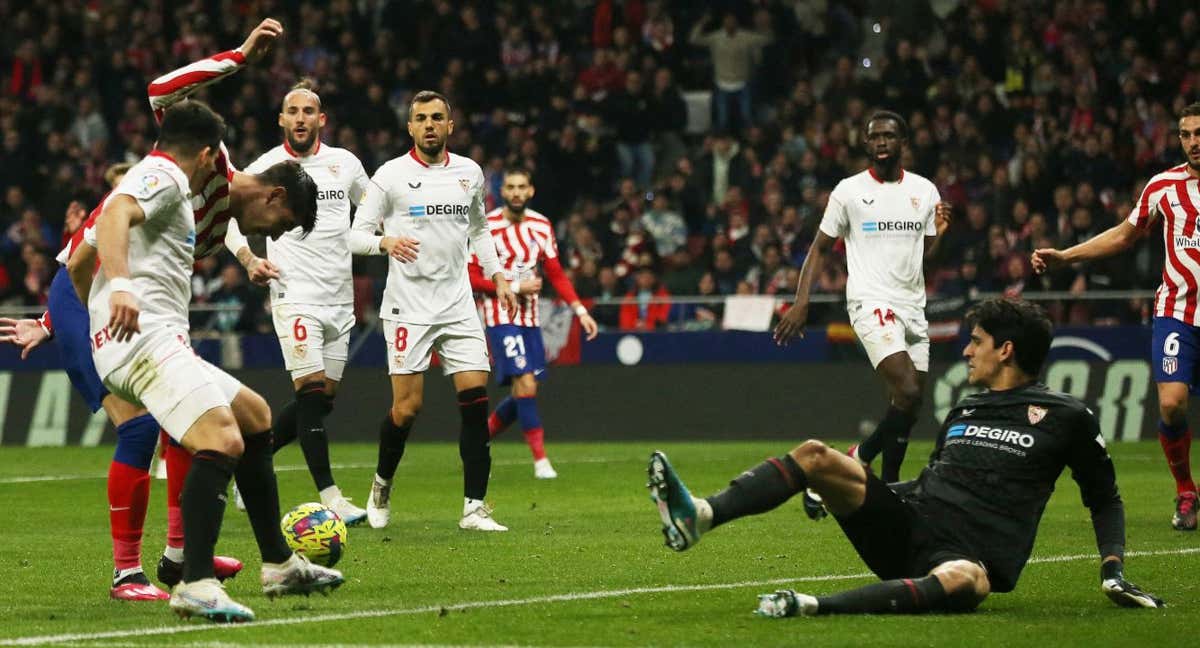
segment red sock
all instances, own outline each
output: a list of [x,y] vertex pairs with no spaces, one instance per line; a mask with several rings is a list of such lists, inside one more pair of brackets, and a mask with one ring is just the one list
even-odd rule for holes
[[187,450],[180,446],[165,441],[164,457],[167,467],[167,505],[168,519],[167,546],[175,548],[182,548],[184,543],[183,522],[180,504],[180,495],[192,461],[192,456]]
[[1178,494],[1189,492],[1196,492],[1197,489],[1190,472],[1190,456],[1191,435],[1190,430],[1176,438],[1172,439],[1160,434],[1159,439],[1171,473],[1176,482]]
[[492,438],[496,437],[499,433],[503,432],[506,427],[495,411],[488,416],[488,427],[489,437]]
[[535,460],[541,460],[546,458],[546,454],[544,448],[544,431],[541,427],[524,431],[524,436]]
[[119,571],[140,566],[141,544],[149,494],[150,478],[148,471],[114,461],[110,465],[107,485],[114,564]]

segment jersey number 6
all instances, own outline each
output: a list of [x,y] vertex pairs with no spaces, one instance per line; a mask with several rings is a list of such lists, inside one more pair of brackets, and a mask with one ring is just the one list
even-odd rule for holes
[[307,331],[305,326],[301,323],[301,319],[297,318],[294,323],[293,330],[293,339],[296,341],[304,341],[307,337]]

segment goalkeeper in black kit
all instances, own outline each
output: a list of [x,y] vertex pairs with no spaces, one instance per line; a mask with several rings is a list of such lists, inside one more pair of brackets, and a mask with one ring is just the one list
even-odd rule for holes
[[991,593],[1012,591],[1032,550],[1039,521],[1059,475],[1068,466],[1090,511],[1100,558],[1101,590],[1116,604],[1128,607],[1163,607],[1164,601],[1125,580],[1123,566],[1125,538],[1124,512],[1112,464],[1094,414],[1081,401],[1036,382],[1052,340],[1052,325],[1042,309],[1023,300],[994,299],[978,303],[966,316],[971,338],[965,349],[969,382],[986,390],[963,400],[947,414],[928,465],[916,480],[888,485],[866,470],[859,462],[813,439],[777,458],[771,458],[736,477],[727,489],[705,499],[693,498],[662,452],[652,454],[648,468],[651,496],[658,506],[668,547],[681,552],[696,544],[704,533],[740,517],[768,512],[807,488],[817,492],[865,563],[883,581],[845,592],[817,597],[786,590],[760,596],[757,613],[770,617],[868,613],[964,612],[973,610]]

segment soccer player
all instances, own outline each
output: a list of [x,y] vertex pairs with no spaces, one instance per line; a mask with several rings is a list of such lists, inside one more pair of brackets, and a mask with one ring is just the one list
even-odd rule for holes
[[948,412],[929,464],[915,481],[887,485],[854,459],[812,439],[735,477],[728,488],[706,499],[693,499],[663,453],[654,452],[649,465],[651,497],[657,502],[668,546],[680,552],[696,544],[703,534],[740,517],[768,512],[808,486],[817,491],[866,565],[884,582],[826,596],[814,596],[783,590],[761,596],[757,613],[771,617],[831,614],[953,612],[973,611],[991,592],[1013,591],[1033,547],[1038,524],[1060,473],[1068,466],[1090,511],[1100,557],[1101,590],[1116,604],[1131,607],[1161,607],[1164,602],[1123,579],[1124,513],[1113,468],[1096,417],[1082,402],[1036,382],[1052,340],[1052,325],[1042,309],[1022,300],[991,299],[975,306],[967,317],[971,338],[964,350],[970,383],[986,390],[966,398]]
[[[468,240],[474,248],[487,276],[495,282],[498,299],[511,316],[517,303],[499,264],[484,214],[484,175],[476,161],[448,152],[445,141],[454,128],[447,99],[434,91],[416,92],[409,105],[408,131],[415,145],[408,153],[382,164],[372,179],[351,231],[351,252],[358,254],[383,254],[387,237],[410,237],[420,241],[420,258],[405,265],[392,255],[381,309],[393,395],[391,407],[381,424],[377,468],[367,505],[369,525],[379,529],[389,524],[392,481],[423,399],[423,373],[429,368],[433,351],[437,351],[445,374],[453,377],[462,424],[459,445],[464,477],[464,505],[459,527],[468,530],[507,531],[491,517],[491,508],[484,502],[491,464],[487,419],[488,415],[487,377],[490,367],[485,339],[475,306],[468,277]],[[374,235],[382,224],[384,237]]]
[[1172,526],[1178,530],[1197,530],[1198,490],[1190,470],[1191,433],[1187,421],[1189,391],[1200,389],[1200,373],[1196,370],[1200,357],[1200,314],[1197,309],[1200,280],[1200,236],[1197,232],[1197,211],[1200,205],[1200,102],[1183,108],[1178,123],[1178,135],[1186,162],[1155,175],[1145,187],[1128,218],[1092,239],[1066,249],[1037,249],[1032,256],[1033,269],[1039,273],[1065,265],[1104,258],[1126,250],[1149,231],[1156,220],[1163,219],[1163,240],[1166,254],[1161,283],[1156,293],[1151,355],[1160,411],[1159,440],[1176,485],[1176,495]]
[[589,340],[596,338],[598,327],[576,294],[560,263],[553,227],[545,216],[526,207],[535,192],[528,170],[514,169],[505,172],[500,193],[504,206],[487,214],[488,224],[500,263],[513,290],[519,296],[517,314],[511,318],[496,298],[496,285],[485,277],[476,258],[470,266],[472,287],[484,294],[483,303],[484,322],[493,354],[502,354],[495,362],[496,382],[503,386],[511,385],[512,393],[499,404],[488,419],[489,434],[493,439],[516,420],[520,420],[525,439],[534,457],[534,476],[539,479],[552,479],[558,477],[544,450],[544,432],[536,406],[537,383],[544,378],[546,360],[541,331],[538,303],[541,280],[536,273],[539,262],[558,294],[574,310]]
[[802,267],[794,304],[788,309],[775,329],[775,342],[785,345],[793,336],[802,336],[808,316],[810,289],[835,238],[845,239],[848,260],[847,305],[851,323],[875,370],[887,387],[890,407],[870,437],[849,452],[866,466],[882,452],[881,478],[887,482],[898,481],[909,435],[919,410],[929,363],[928,328],[924,313],[926,301],[922,260],[931,260],[950,221],[951,205],[942,202],[932,182],[901,167],[901,156],[907,140],[907,125],[901,116],[889,111],[878,111],[868,121],[865,142],[870,161],[869,169],[840,181],[831,194],[816,236]]
[[[80,258],[75,267],[90,276],[96,264],[94,224],[103,204],[103,199],[72,237],[57,258],[61,265],[50,286],[46,313],[37,320],[0,318],[0,342],[10,342],[22,348],[22,360],[45,339],[56,338],[68,378],[94,413],[103,408],[116,429],[117,443],[108,473],[107,488],[114,566],[110,597],[117,600],[138,601],[166,600],[170,595],[149,582],[141,566],[141,548],[150,484],[148,472],[160,426],[147,411],[110,393],[96,373],[90,349],[88,312],[72,285],[66,264],[78,251]],[[185,461],[173,461],[168,491],[176,493],[173,505],[168,496],[168,523],[167,545],[159,564],[159,578],[172,587],[182,571],[183,553],[183,532],[177,499],[191,458]],[[244,566],[241,561],[226,556],[214,556],[214,574],[222,581],[239,573]],[[118,186],[131,164],[117,164],[106,170],[105,177],[110,187]],[[186,455],[186,451],[177,446],[173,451]]]
[[[369,179],[360,161],[349,151],[322,143],[320,135],[327,118],[311,82],[303,79],[284,96],[278,121],[285,141],[250,164],[245,170],[251,174],[281,161],[296,160],[317,183],[318,221],[311,236],[295,229],[267,243],[267,257],[280,272],[270,285],[274,324],[286,366],[291,374],[296,398],[282,409],[274,423],[274,451],[298,439],[322,503],[338,514],[350,526],[366,520],[366,510],[349,503],[335,483],[331,469],[325,419],[332,409],[348,354],[350,330],[354,327],[352,274],[348,235],[351,223],[350,208],[362,202]],[[408,240],[388,238],[381,245],[390,251],[395,246],[402,261],[410,261]]]
[[[101,267],[92,280],[88,273],[71,273],[78,292],[87,289],[92,353],[98,375],[113,394],[147,409],[171,436],[194,456],[180,497],[185,537],[183,574],[170,599],[170,608],[182,617],[197,615],[220,621],[252,621],[254,612],[231,599],[213,574],[213,550],[223,517],[226,486],[235,475],[245,497],[251,525],[263,559],[262,586],[268,596],[330,590],[344,582],[340,572],[312,564],[290,550],[279,528],[279,507],[270,440],[270,410],[261,397],[190,350],[187,317],[197,224],[190,199],[212,175],[224,131],[224,121],[203,103],[189,100],[163,111],[157,148],[133,168],[105,200],[94,228]],[[316,217],[315,188],[294,196],[278,195],[292,210],[271,209],[241,215],[245,231],[276,237],[297,225],[311,232]],[[81,265],[73,258],[67,267]]]

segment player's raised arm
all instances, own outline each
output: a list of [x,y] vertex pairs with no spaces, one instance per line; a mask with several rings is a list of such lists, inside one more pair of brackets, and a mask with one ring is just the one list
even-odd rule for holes
[[150,103],[157,120],[161,121],[163,110],[198,90],[238,71],[246,62],[260,58],[283,32],[283,27],[278,21],[268,18],[255,27],[238,49],[222,52],[167,73],[150,82],[147,90]]
[[948,229],[951,223],[953,209],[951,203],[941,202],[935,188],[932,193],[932,198],[937,201],[932,211],[930,221],[927,225],[926,232],[933,231],[934,235],[927,235],[924,240],[924,261],[928,263],[936,258],[945,233]]
[[98,256],[95,237],[95,227],[86,231],[83,238],[83,243],[77,247],[73,254],[69,258],[66,265],[68,276],[82,304],[86,304],[94,277]]
[[97,241],[100,260],[106,277],[111,284],[109,333],[117,341],[126,341],[139,331],[138,317],[140,310],[138,302],[133,293],[128,261],[130,228],[145,222],[145,213],[134,197],[124,194],[110,196],[96,222]]
[[49,315],[47,311],[40,319],[17,319],[0,317],[0,343],[10,343],[21,348],[21,359],[25,361],[32,350],[51,337],[52,330],[49,326]]
[[1063,250],[1051,248],[1036,249],[1033,253],[1031,259],[1034,272],[1039,274],[1070,264],[1104,258],[1117,254],[1129,248],[1144,234],[1126,220],[1121,223],[1084,242]]

